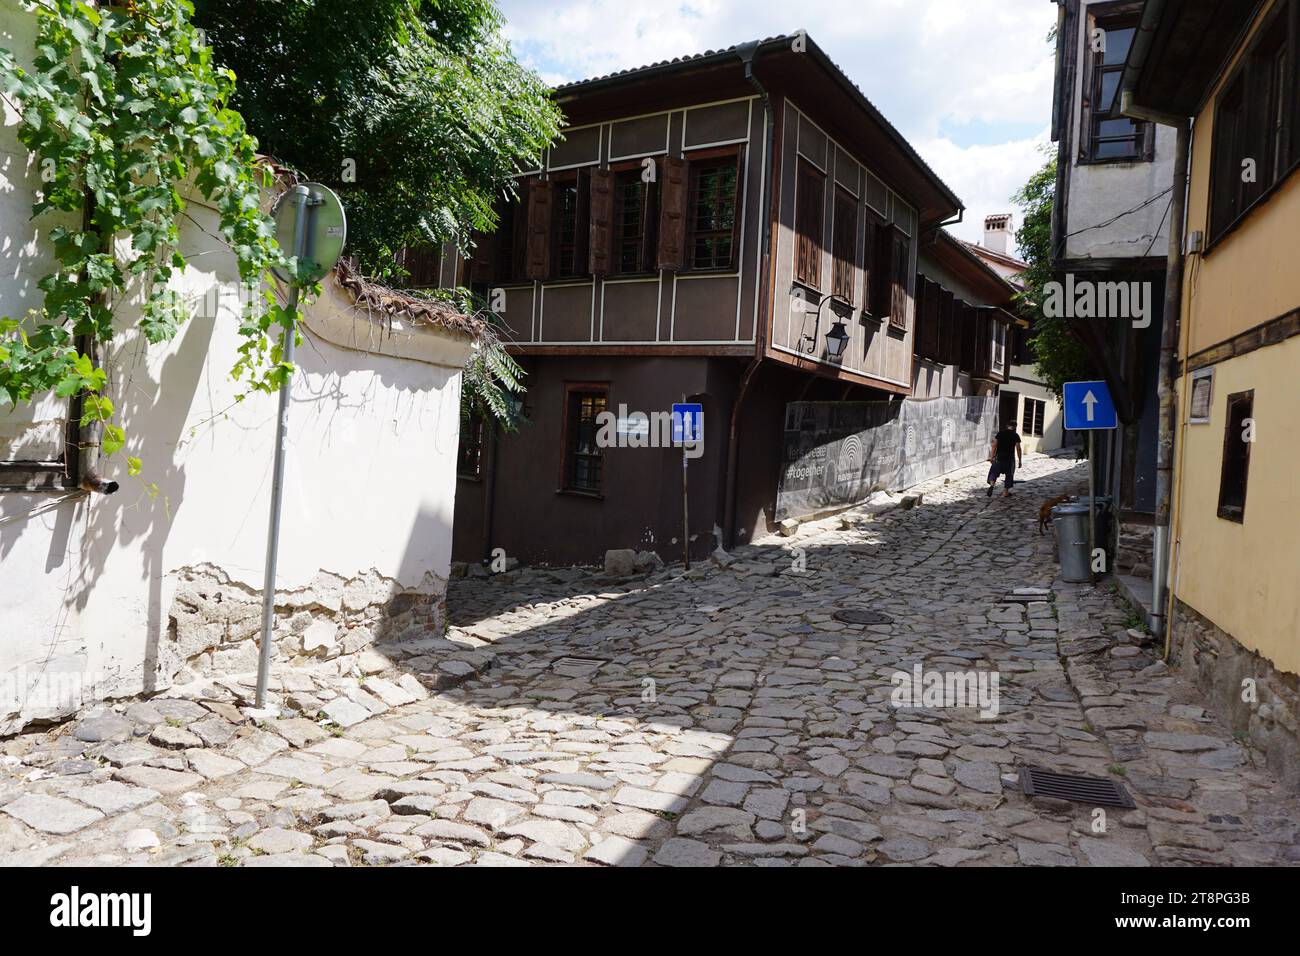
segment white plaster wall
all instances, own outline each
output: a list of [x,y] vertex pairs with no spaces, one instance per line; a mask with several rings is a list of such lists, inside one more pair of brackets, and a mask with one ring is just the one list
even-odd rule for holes
[[[1075,38],[1077,70],[1072,98],[1070,168],[1064,259],[1160,256],[1166,255],[1169,224],[1165,214],[1169,204],[1169,194],[1103,228],[1095,228],[1171,186],[1176,133],[1171,127],[1157,125],[1153,161],[1083,164],[1079,163],[1079,144],[1083,133],[1081,108],[1089,28],[1088,16],[1081,14]],[[1085,9],[1099,0],[1083,3]]]
[[[181,247],[191,261],[180,286],[195,296],[216,286],[226,290],[215,313],[201,308],[171,343],[150,347],[131,331],[118,338],[110,355],[111,393],[128,434],[128,448],[103,464],[103,471],[123,484],[116,496],[0,493],[0,729],[39,674],[77,675],[105,695],[120,696],[167,685],[171,675],[159,662],[177,570],[208,563],[256,590],[262,589],[277,399],[260,393],[236,403],[241,387],[229,377],[240,339],[234,258],[208,234],[218,232],[213,211],[191,205]],[[321,571],[346,579],[368,574],[403,588],[444,588],[450,560],[461,369],[471,350],[467,340],[437,329],[384,328],[358,313],[345,292],[327,278],[323,298],[309,309],[292,390],[278,591],[306,588]],[[41,238],[28,223],[34,183],[11,174],[26,163],[9,122],[0,134],[0,155],[6,178],[0,185],[0,230],[6,252],[0,282],[0,315],[32,305],[31,290],[45,260]],[[6,5],[0,21],[0,43],[14,43],[15,20]],[[143,459],[143,475],[127,477],[126,456]],[[136,313],[126,304],[118,310],[128,327]]]
[[[1002,389],[1018,392],[1020,397],[1017,408],[1017,430],[1021,433],[1025,452],[1049,452],[1058,450],[1064,446],[1063,414],[1060,405],[1055,396],[1037,377],[1035,365],[1011,365],[1010,380]],[[1043,436],[1038,437],[1025,434],[1022,427],[1026,398],[1045,401]]]
[[[32,194],[40,185],[41,168],[16,138],[17,116],[4,99],[0,101],[0,224],[0,316],[21,319],[41,303],[41,294],[35,283],[49,271],[54,259],[51,247],[42,240],[56,225],[72,228],[79,224],[77,215],[53,214],[31,223]],[[0,459],[49,460],[57,456],[62,435],[56,421],[64,416],[64,403],[51,398],[39,401],[17,413],[0,416]],[[7,48],[23,62],[30,62],[34,55],[34,17],[21,11],[13,0],[0,2],[0,46]]]

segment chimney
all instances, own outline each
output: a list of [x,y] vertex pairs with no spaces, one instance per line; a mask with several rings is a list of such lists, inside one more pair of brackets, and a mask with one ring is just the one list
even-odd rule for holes
[[994,214],[985,217],[983,246],[987,249],[1005,255],[1010,255],[1011,237],[1011,214]]

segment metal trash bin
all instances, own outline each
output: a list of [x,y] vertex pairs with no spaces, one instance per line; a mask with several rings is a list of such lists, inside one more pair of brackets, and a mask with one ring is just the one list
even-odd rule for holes
[[1062,579],[1071,583],[1088,583],[1091,579],[1091,567],[1088,534],[1088,521],[1089,509],[1087,504],[1067,503],[1053,507],[1051,513],[1057,539],[1058,555]]
[[[1113,500],[1110,495],[1095,497],[1095,535],[1096,547],[1106,549],[1109,558],[1111,551],[1111,533],[1113,517],[1112,504]],[[1071,503],[1078,503],[1087,506],[1090,500],[1087,495],[1076,496]]]

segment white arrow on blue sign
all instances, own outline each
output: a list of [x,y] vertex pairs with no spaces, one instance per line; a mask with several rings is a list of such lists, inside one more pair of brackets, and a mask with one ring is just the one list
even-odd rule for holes
[[674,445],[681,445],[689,442],[697,443],[703,440],[703,411],[702,404],[696,403],[675,403],[672,407],[672,440]]
[[1064,427],[1069,430],[1108,430],[1117,428],[1117,414],[1107,385],[1104,381],[1066,382],[1063,387]]

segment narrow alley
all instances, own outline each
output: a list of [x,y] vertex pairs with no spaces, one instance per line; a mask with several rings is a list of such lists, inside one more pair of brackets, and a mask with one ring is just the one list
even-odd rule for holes
[[[252,692],[248,679],[225,679],[143,702],[88,711],[76,722],[0,743],[0,855],[15,863],[199,865],[882,865],[1247,865],[1300,863],[1300,806],[1165,663],[1114,588],[1058,583],[1051,531],[1039,536],[1038,506],[1087,480],[1083,462],[1032,455],[1014,499],[985,498],[982,465],[918,486],[921,505],[868,519],[843,516],[804,525],[793,538],[766,538],[733,554],[733,562],[614,583],[583,570],[525,570],[453,583],[449,634],[361,653],[356,680],[330,665],[275,670],[275,702],[300,716],[253,723],[238,710]],[[1025,796],[1018,775],[1025,765],[1113,779],[1133,795],[1136,810]],[[902,675],[973,673],[984,696],[963,706],[895,707]],[[875,611],[890,623],[841,623],[838,612]]]

